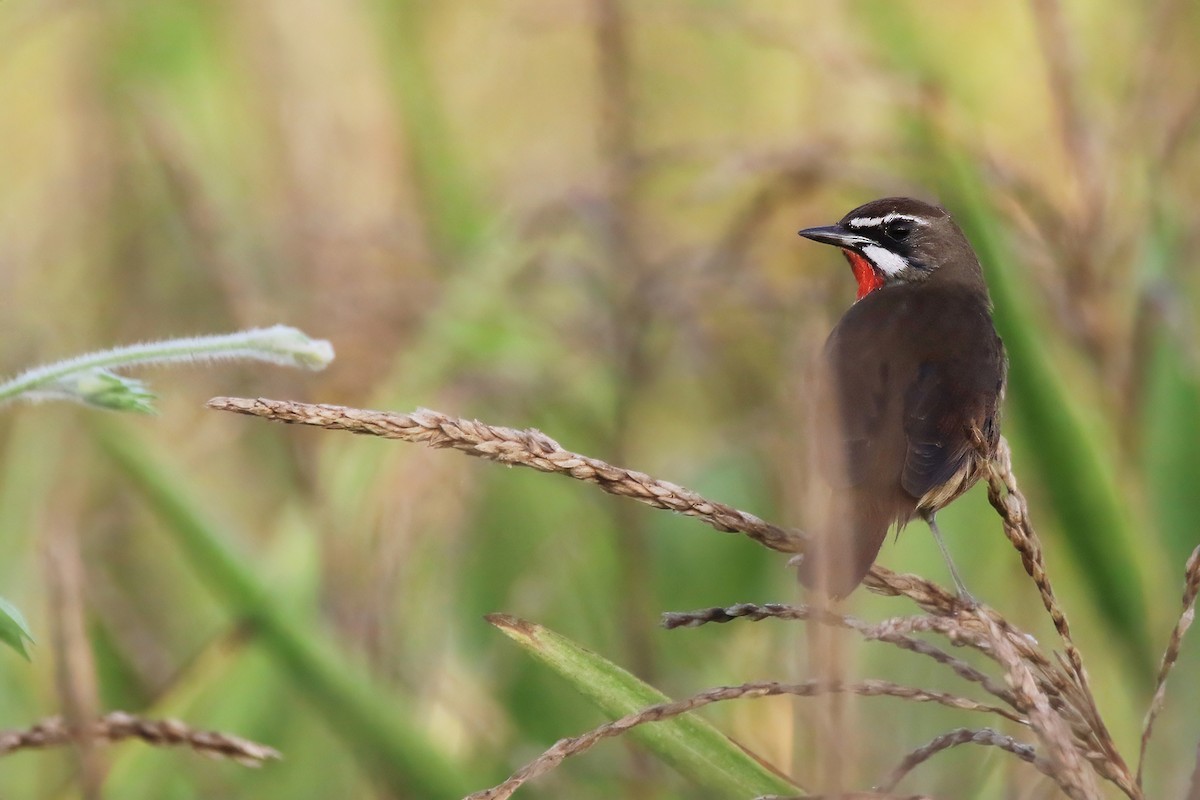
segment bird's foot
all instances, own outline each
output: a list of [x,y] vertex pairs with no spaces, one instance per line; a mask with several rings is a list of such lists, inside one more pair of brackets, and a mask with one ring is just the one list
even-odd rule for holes
[[979,601],[970,593],[962,583],[956,580],[956,591],[959,602],[965,609],[975,609],[980,605]]

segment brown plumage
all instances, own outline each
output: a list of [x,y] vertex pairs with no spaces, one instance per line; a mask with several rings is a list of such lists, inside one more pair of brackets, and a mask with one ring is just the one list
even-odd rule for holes
[[[800,568],[801,581],[836,597],[851,593],[872,566],[889,529],[922,515],[942,545],[934,520],[934,514],[972,486],[987,462],[972,440],[973,427],[982,432],[990,457],[999,439],[999,408],[1005,381],[1006,365],[1003,347],[992,322],[991,305],[980,264],[964,234],[943,209],[909,198],[884,198],[854,209],[838,225],[801,231],[809,239],[842,247],[859,283],[859,299],[847,310],[827,340],[818,388],[817,439],[821,469],[832,489],[830,510]],[[961,593],[966,593],[947,554],[948,564]]]

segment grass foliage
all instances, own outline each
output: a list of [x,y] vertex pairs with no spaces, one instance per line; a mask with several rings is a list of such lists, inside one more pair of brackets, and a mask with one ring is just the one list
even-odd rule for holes
[[[488,625],[482,615],[502,611],[557,631],[672,697],[745,681],[804,681],[816,639],[796,626],[708,626],[682,637],[655,627],[661,610],[796,600],[798,591],[779,554],[566,481],[399,444],[274,425],[204,410],[209,396],[240,394],[405,410],[421,406],[549,433],[566,448],[653,473],[781,525],[798,525],[810,500],[800,407],[811,362],[854,290],[840,258],[795,240],[795,228],[830,222],[865,199],[904,192],[944,201],[981,253],[1012,364],[1003,424],[1058,593],[1112,737],[1124,754],[1136,752],[1162,649],[1179,617],[1179,576],[1200,535],[1200,359],[1194,254],[1200,246],[1200,8],[1187,2],[940,4],[882,0],[849,4],[667,2],[477,3],[143,0],[81,5],[8,0],[0,11],[0,243],[0,373],[115,344],[286,324],[333,343],[339,359],[320,375],[233,365],[151,374],[159,417],[130,420],[67,404],[13,405],[0,412],[0,593],[28,623],[1,635],[27,647],[32,663],[0,650],[0,727],[22,731],[51,715],[94,717],[118,709],[265,742],[285,756],[257,771],[133,743],[8,756],[0,773],[2,797],[456,797],[498,782],[558,739],[606,721],[590,701]],[[719,730],[814,791],[840,769],[859,787],[970,717],[957,709],[871,697],[829,701],[774,699],[720,703],[699,712]],[[1040,600],[980,487],[938,516],[971,590],[1044,644],[1056,640]],[[728,797],[688,781],[640,749],[607,744],[521,789],[522,797]],[[897,791],[996,798],[1050,791],[1048,779],[995,749],[1018,729],[1001,726],[918,765]],[[1146,797],[1183,797],[1196,761],[1199,651],[1184,639],[1145,767]],[[886,648],[842,642],[849,672],[909,686],[940,685],[939,665]],[[943,580],[937,547],[917,525],[881,555],[887,567]],[[855,616],[874,621],[910,611],[864,591],[852,600]],[[847,734],[834,749],[822,734],[835,708]]]

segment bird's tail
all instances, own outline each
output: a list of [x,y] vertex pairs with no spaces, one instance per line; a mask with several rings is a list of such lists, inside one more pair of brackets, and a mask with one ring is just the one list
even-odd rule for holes
[[805,587],[835,598],[846,597],[860,584],[873,564],[893,522],[894,510],[872,502],[866,497],[855,497],[844,503],[835,503],[827,523],[821,527],[821,533],[814,537],[807,548],[798,568],[798,578]]

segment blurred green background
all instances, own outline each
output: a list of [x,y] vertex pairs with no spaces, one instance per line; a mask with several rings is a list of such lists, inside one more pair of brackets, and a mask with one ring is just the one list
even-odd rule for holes
[[[0,651],[0,727],[19,729],[69,706],[174,717],[268,742],[286,757],[260,770],[130,743],[87,760],[64,750],[5,758],[0,797],[452,797],[489,786],[557,740],[603,722],[597,710],[481,619],[496,610],[544,623],[679,697],[712,685],[807,674],[803,629],[773,622],[665,632],[657,613],[744,601],[795,601],[799,594],[780,554],[560,478],[499,468],[449,453],[205,412],[210,395],[244,394],[405,410],[420,406],[548,433],[565,446],[680,483],[781,524],[799,525],[810,493],[801,423],[806,370],[855,289],[839,255],[796,239],[797,227],[833,222],[862,201],[902,192],[945,202],[981,252],[1012,364],[1004,424],[1055,582],[1117,741],[1132,759],[1160,650],[1177,615],[1183,560],[1200,539],[1200,371],[1195,254],[1200,242],[1200,5],[1180,0],[1072,2],[514,2],[298,0],[7,0],[0,16],[0,371],[130,341],[287,323],[335,343],[339,359],[321,375],[235,366],[150,372],[162,414],[149,420],[56,405],[8,408],[0,417],[0,592],[25,611],[37,640],[31,665]],[[972,591],[1051,647],[1055,639],[1033,589],[979,488],[938,517]],[[711,797],[637,749],[611,742],[523,789],[523,797]],[[722,729],[810,786],[833,745],[816,735],[811,700],[730,703],[705,712]],[[965,713],[874,698],[853,704],[859,730],[851,773],[867,788],[912,748],[950,727],[989,724]],[[900,787],[950,796],[1049,797],[1038,773],[1001,752],[964,747],[923,766]],[[1194,764],[1200,649],[1187,643],[1146,769],[1150,797],[1181,797]],[[878,644],[854,646],[855,673],[967,693],[972,689],[933,664]],[[880,561],[945,582],[944,566],[924,526],[914,525]],[[858,594],[854,610],[872,619],[912,612],[909,605]]]

